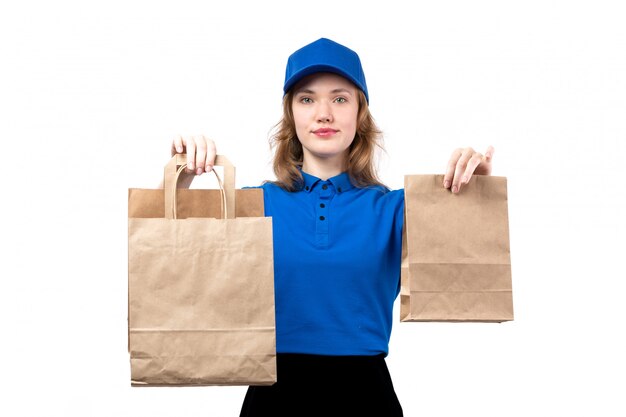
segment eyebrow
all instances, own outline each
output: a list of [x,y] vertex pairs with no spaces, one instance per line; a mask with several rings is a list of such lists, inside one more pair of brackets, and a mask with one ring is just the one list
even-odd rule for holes
[[[334,89],[329,93],[333,94],[342,93],[352,94],[351,91],[345,88],[336,88],[338,89]],[[303,88],[304,89],[299,89],[295,91],[295,94],[315,94],[315,91],[309,89]]]

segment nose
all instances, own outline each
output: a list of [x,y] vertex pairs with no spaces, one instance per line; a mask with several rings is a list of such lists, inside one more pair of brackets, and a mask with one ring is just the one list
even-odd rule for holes
[[318,123],[331,123],[333,120],[332,112],[329,104],[324,102],[323,102],[319,104],[318,111],[317,119]]

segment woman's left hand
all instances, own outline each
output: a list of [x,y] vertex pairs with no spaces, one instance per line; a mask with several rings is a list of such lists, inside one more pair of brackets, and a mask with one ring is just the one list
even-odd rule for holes
[[459,148],[452,152],[444,177],[444,188],[451,188],[452,193],[458,193],[464,185],[468,183],[473,174],[480,175],[490,175],[492,168],[492,158],[495,149],[490,145],[484,155],[476,151],[470,147],[466,148]]

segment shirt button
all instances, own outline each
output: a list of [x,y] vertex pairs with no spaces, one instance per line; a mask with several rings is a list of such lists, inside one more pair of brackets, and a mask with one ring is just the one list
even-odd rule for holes
[[309,186],[305,186],[305,188],[308,192],[309,189]]
[[320,207],[323,208],[325,208],[325,204],[324,203],[320,203]]
[[324,216],[320,216],[319,219],[323,221],[324,219],[325,221],[325,217]]
[[338,187],[338,192],[341,193],[342,191],[341,187]]
[[325,183],[322,187],[323,190],[326,190],[328,187]]

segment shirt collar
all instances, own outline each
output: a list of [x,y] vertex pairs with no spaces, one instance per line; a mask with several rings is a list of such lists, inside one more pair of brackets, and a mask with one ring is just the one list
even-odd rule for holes
[[[327,180],[334,186],[336,191],[340,193],[348,190],[354,187],[350,181],[349,175],[346,171],[342,173]],[[305,172],[300,168],[303,178],[302,191],[311,192],[317,183],[323,182],[320,178],[316,177]]]

